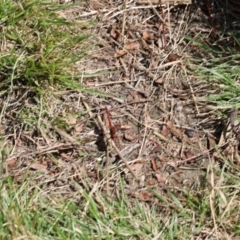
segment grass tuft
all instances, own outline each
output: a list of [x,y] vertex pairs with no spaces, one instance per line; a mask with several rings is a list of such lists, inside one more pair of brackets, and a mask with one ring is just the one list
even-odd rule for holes
[[80,46],[90,35],[81,34],[82,25],[71,22],[59,17],[57,13],[57,8],[54,9],[52,3],[35,0],[26,0],[15,3],[9,0],[2,0],[0,9],[1,29],[1,39],[2,45],[0,63],[1,89],[6,89],[10,86],[28,86],[37,87],[43,90],[49,85],[65,86],[69,88],[75,88],[79,85],[74,77],[74,63],[86,55],[84,50]]
[[212,94],[208,95],[208,100],[213,103],[225,109],[230,109],[234,107],[238,109],[240,107],[239,102],[240,88],[240,55],[235,51],[240,47],[238,38],[234,35],[227,38],[231,39],[228,46],[222,47],[221,41],[225,43],[224,39],[211,45],[194,40],[193,44],[200,47],[202,53],[206,55],[210,59],[203,61],[200,59],[193,59],[198,65],[194,67],[195,71],[205,80],[207,80],[210,85],[215,91],[216,89],[216,94]]

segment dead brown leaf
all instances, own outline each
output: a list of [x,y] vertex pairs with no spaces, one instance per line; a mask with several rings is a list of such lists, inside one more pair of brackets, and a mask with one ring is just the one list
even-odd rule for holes
[[142,192],[140,193],[136,193],[135,196],[140,200],[148,202],[146,201],[152,201],[153,200],[152,195],[148,192]]
[[141,170],[144,164],[144,160],[140,160],[134,164],[130,165],[127,165],[129,166],[123,169],[123,170],[125,174],[128,174],[130,171],[136,175],[136,176],[141,173]]
[[155,171],[157,171],[158,168],[156,163],[155,159],[151,159],[152,169]]
[[132,132],[126,132],[124,133],[124,137],[126,140],[131,142],[136,140],[138,137],[138,136],[131,131]]
[[139,162],[137,163],[136,163],[132,165],[129,166],[134,173],[135,171],[135,173],[137,176],[140,172],[144,164],[143,162]]
[[78,133],[79,133],[83,131],[84,125],[85,124],[79,124],[74,127],[74,128],[77,134]]
[[17,158],[12,158],[14,159],[8,160],[6,162],[7,166],[9,169],[13,169],[17,167]]
[[168,166],[170,166],[174,168],[176,168],[178,166],[178,162],[174,160],[172,160],[168,162]]
[[30,166],[30,169],[35,170],[37,170],[45,172],[47,171],[47,166],[43,164],[36,163],[32,163]]
[[129,93],[133,98],[133,100],[137,102],[138,101],[140,100],[140,97],[137,91],[133,90],[130,90]]
[[117,30],[115,26],[111,26],[110,29],[110,35],[114,40],[118,41],[120,36],[120,34],[118,30]]
[[117,58],[122,56],[126,54],[128,52],[125,50],[119,50],[115,53],[114,57]]
[[62,157],[68,161],[70,162],[74,162],[75,159],[68,155],[64,153],[61,153],[61,157]]
[[54,144],[53,142],[52,148],[56,149],[61,147],[62,145],[62,143],[58,141],[57,140]]
[[163,173],[156,173],[155,176],[157,179],[158,183],[165,183],[167,179],[167,175]]
[[128,42],[130,43],[126,43],[124,46],[124,49],[128,50],[132,50],[140,48],[140,44],[137,42]]
[[167,137],[169,135],[170,131],[169,130],[166,126],[167,125],[163,125],[161,133],[164,137]]
[[147,185],[152,186],[156,184],[156,180],[155,180],[151,178],[147,180]]
[[102,0],[89,0],[89,3],[92,9],[96,10],[100,10],[101,9],[106,8],[106,4],[102,2],[100,1]]
[[159,78],[155,80],[155,83],[159,84],[163,84],[163,79],[164,78],[160,77]]
[[152,149],[152,153],[156,153],[160,151],[161,149],[161,147],[159,143],[157,142],[154,143],[154,148]]
[[118,50],[115,54],[114,57],[116,58],[120,57],[124,55],[129,51],[131,50],[138,49],[140,48],[140,44],[137,42],[130,42],[125,44],[123,49],[122,50]]
[[150,68],[157,68],[158,64],[158,60],[154,58],[151,60]]
[[164,61],[167,63],[167,62],[171,62],[181,59],[181,56],[180,56],[176,54],[169,54],[168,58]]
[[180,137],[182,134],[181,130],[176,128],[175,127],[173,122],[172,121],[168,121],[166,125],[167,125],[167,126],[171,132],[173,134],[177,137]]
[[173,129],[174,127],[174,123],[171,121],[167,121],[166,125],[169,129]]
[[147,41],[148,40],[153,40],[154,38],[154,34],[149,31],[144,31],[142,36],[143,40]]
[[167,147],[171,153],[173,157],[179,156],[179,155],[181,152],[181,146],[174,143],[169,143],[167,146]]
[[188,159],[193,157],[195,155],[190,151],[185,151],[184,154],[184,159]]
[[96,84],[96,82],[91,80],[89,80],[84,83],[88,86],[95,86]]
[[158,156],[158,157],[162,165],[166,164],[167,160],[165,156],[162,155]]

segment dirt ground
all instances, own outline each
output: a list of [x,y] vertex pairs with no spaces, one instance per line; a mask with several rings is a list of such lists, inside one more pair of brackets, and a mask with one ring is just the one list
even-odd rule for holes
[[[113,4],[92,0],[89,4],[77,5],[58,14],[70,20],[92,24],[90,31],[92,35],[89,39],[91,46],[88,52],[89,57],[77,63],[78,74],[83,74],[79,79],[84,86],[83,90],[56,92],[54,96],[46,95],[48,112],[42,115],[38,122],[45,127],[33,130],[25,127],[25,123],[14,125],[16,136],[9,136],[6,146],[14,146],[4,166],[4,173],[12,175],[18,182],[30,177],[44,189],[51,189],[51,193],[68,197],[73,195],[79,184],[89,192],[94,189],[96,182],[101,190],[113,196],[118,196],[122,190],[122,178],[124,182],[124,190],[126,194],[147,202],[155,201],[155,196],[162,194],[169,189],[180,193],[185,189],[196,190],[207,186],[206,174],[209,168],[216,166],[218,158],[215,145],[228,157],[233,159],[233,146],[229,146],[226,139],[235,136],[228,126],[227,121],[218,116],[215,106],[208,103],[206,97],[217,92],[215,85],[207,83],[207,76],[198,77],[194,72],[200,64],[209,58],[193,40],[207,41],[213,30],[209,25],[208,19],[196,6],[184,5],[172,6],[168,5],[164,7],[138,4],[134,1],[113,1]],[[28,102],[29,106],[36,113],[36,103]],[[13,120],[5,118],[6,124]],[[195,59],[196,65],[189,59]],[[214,163],[208,159],[217,159]],[[38,108],[42,104],[38,102]]]

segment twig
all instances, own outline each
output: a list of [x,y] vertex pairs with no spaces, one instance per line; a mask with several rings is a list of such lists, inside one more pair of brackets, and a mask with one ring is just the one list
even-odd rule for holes
[[[138,178],[131,168],[130,167],[128,163],[118,148],[115,144],[115,143],[111,138],[109,131],[107,131],[106,127],[103,122],[100,115],[98,113],[97,118],[99,123],[103,130],[104,134],[106,138],[107,144],[107,146],[112,146],[113,148],[116,152],[120,158],[124,163],[125,165],[136,180],[138,180]],[[106,162],[106,167],[108,168],[109,166],[108,167],[109,162],[110,161]],[[107,168],[107,173],[108,171],[108,169]],[[109,160],[108,157],[107,160]]]
[[114,141],[111,139],[112,143],[112,146],[117,153],[120,158],[124,163],[125,165],[136,180],[139,180],[135,173],[133,171],[130,167],[128,163],[121,153],[117,146],[116,146]]
[[109,193],[109,180],[108,182],[109,174],[109,151],[110,153],[109,149],[111,148],[112,144],[111,137],[109,131],[107,130],[105,125],[102,120],[100,115],[98,113],[97,117],[99,124],[103,131],[105,137],[106,153],[106,188],[108,195]]
[[111,81],[104,83],[96,83],[92,86],[96,87],[103,86],[113,85],[125,83],[132,82],[136,82],[139,80],[121,80],[117,81]]
[[90,117],[93,118],[93,114],[90,107],[89,106],[86,101],[83,100],[82,102],[85,107],[86,108],[88,112]]
[[[121,151],[122,156],[124,156],[124,157],[128,155],[136,149],[140,147],[140,145],[141,144],[137,143],[131,146],[126,147],[123,149]],[[113,155],[109,160],[109,163],[113,163],[115,161],[117,153],[114,157]]]
[[[134,101],[125,103],[121,105],[111,108],[111,110],[121,109],[122,108],[126,106],[137,104],[149,102],[152,102],[152,100],[146,99],[141,99],[143,100]],[[104,109],[98,113],[95,113],[93,114],[85,120],[83,121],[86,122],[90,120],[93,119],[98,115],[101,115],[105,113],[105,109]],[[87,110],[89,110],[88,107]]]
[[[126,11],[123,12],[122,28],[122,36],[126,35],[124,34],[126,22]],[[127,1],[128,0],[124,0],[123,5],[123,10],[125,10],[126,9]]]
[[81,144],[76,140],[64,131],[63,131],[57,127],[55,126],[51,126],[57,133],[67,141],[68,141],[72,144],[77,146],[81,146]]
[[148,70],[157,70],[162,69],[166,67],[169,67],[176,64],[181,63],[182,63],[182,60],[178,60],[170,62],[164,64],[157,67],[155,67]]
[[224,145],[219,146],[213,147],[210,149],[196,155],[190,158],[184,160],[178,161],[176,163],[177,166],[179,166],[185,163],[190,162],[199,158],[206,156],[210,153],[214,151],[214,149],[215,151],[217,147],[220,149],[220,148],[223,149],[229,145],[228,141],[227,143],[223,144]]
[[183,4],[187,5],[192,3],[192,1],[190,0],[137,0],[136,2],[139,4],[153,4],[162,5],[166,4],[173,5],[179,5]]

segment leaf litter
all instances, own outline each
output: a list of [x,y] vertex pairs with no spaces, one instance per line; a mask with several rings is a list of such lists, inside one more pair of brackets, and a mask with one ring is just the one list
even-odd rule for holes
[[[49,104],[48,118],[39,118],[39,124],[34,131],[23,127],[17,123],[13,126],[14,134],[6,135],[5,145],[12,149],[4,163],[4,174],[10,174],[19,181],[26,168],[30,177],[34,177],[37,171],[44,172],[42,175],[38,174],[34,181],[40,182],[55,193],[59,187],[66,187],[63,196],[77,190],[76,183],[81,185],[88,191],[96,186],[105,190],[113,196],[120,191],[120,180],[124,178],[126,193],[146,202],[156,202],[152,193],[146,189],[150,188],[161,194],[167,189],[187,189],[198,188],[205,173],[202,166],[208,161],[209,156],[220,159],[216,146],[221,150],[223,155],[231,161],[236,162],[236,153],[239,142],[236,137],[238,133],[233,127],[233,113],[231,117],[231,123],[217,138],[215,132],[219,119],[215,112],[207,109],[204,97],[215,90],[206,84],[199,84],[189,69],[188,58],[193,57],[199,49],[184,38],[184,36],[195,36],[197,31],[202,34],[209,34],[199,30],[199,17],[202,13],[187,6],[164,7],[137,5],[132,1],[127,1],[125,6],[121,1],[116,1],[110,6],[93,2],[78,9],[67,10],[61,14],[72,21],[98,21],[92,28],[92,36],[90,40],[93,46],[89,54],[90,58],[77,62],[78,71],[89,77],[81,79],[82,83],[91,88],[92,93],[67,90],[58,94],[62,97],[57,101],[49,94],[45,93]],[[112,126],[105,120],[106,108],[108,108]],[[111,134],[109,127],[113,127],[116,135]],[[9,125],[10,120],[6,118],[4,124]],[[127,127],[118,130],[118,124]],[[202,23],[202,28],[208,28]]]

